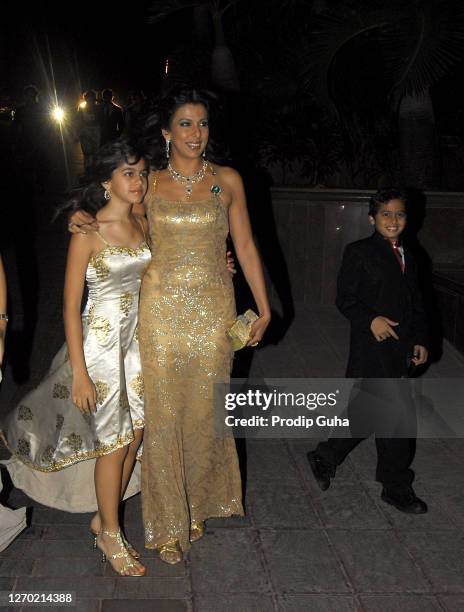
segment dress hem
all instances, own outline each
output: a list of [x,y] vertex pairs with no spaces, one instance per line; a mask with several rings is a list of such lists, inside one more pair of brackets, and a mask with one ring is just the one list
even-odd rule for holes
[[25,458],[18,453],[11,450],[4,435],[3,431],[0,430],[0,438],[3,442],[10,453],[11,453],[12,457],[20,461],[29,468],[42,472],[50,473],[59,471],[65,468],[85,460],[94,459],[110,454],[116,450],[130,444],[135,438],[132,432],[123,436],[118,436],[116,442],[110,445],[102,445],[110,448],[104,451],[98,450],[83,452],[77,452],[63,460],[51,463],[52,467],[43,467]]

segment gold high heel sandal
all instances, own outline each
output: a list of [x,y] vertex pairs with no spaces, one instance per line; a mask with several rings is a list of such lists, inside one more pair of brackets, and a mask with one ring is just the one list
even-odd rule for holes
[[190,529],[190,532],[189,539],[191,543],[197,541],[203,537],[205,532],[205,523],[203,522],[192,522]]
[[[120,552],[114,553],[107,557],[106,553],[98,546],[97,537],[96,535],[96,547],[102,552],[102,562],[105,563],[108,557],[113,570],[121,576],[135,576],[137,577],[144,576],[146,572],[145,568],[138,562],[134,563],[135,559],[129,554],[123,542],[121,531],[111,532],[103,529],[98,535],[104,534],[109,537],[115,539],[120,548]],[[114,567],[112,561],[117,559],[124,559],[123,565],[119,570]],[[125,572],[131,568],[139,569],[138,573],[129,574]]]
[[[139,559],[141,555],[140,554],[139,552],[134,549],[132,545],[128,542],[124,535],[122,531],[121,532],[121,536],[122,540],[130,555],[135,559]],[[97,547],[97,540],[98,532],[94,531],[91,527],[90,531],[93,537],[93,548],[96,549]]]
[[183,557],[181,549],[178,541],[171,541],[164,544],[160,545],[156,547],[157,552],[158,551],[160,559],[165,562],[172,565],[176,564],[181,561],[182,561]]

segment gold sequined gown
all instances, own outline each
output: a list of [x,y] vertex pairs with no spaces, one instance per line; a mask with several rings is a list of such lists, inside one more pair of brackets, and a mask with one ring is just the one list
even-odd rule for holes
[[229,379],[233,353],[226,332],[236,318],[232,281],[226,266],[226,239],[228,232],[228,213],[219,196],[212,194],[210,198],[203,201],[181,202],[167,201],[154,194],[148,204],[147,211],[152,243],[153,258],[142,283],[139,316],[140,347],[145,388],[145,418],[144,451],[142,462],[142,501],[146,548],[152,548],[176,539],[184,551],[189,549],[189,529],[192,522],[205,520],[209,517],[224,517],[243,514],[241,499],[241,481],[234,439],[215,435],[215,417],[213,403],[213,385],[215,381],[225,381]]
[[[40,385],[26,396],[15,409],[11,411],[1,425],[0,432],[13,456],[5,463],[16,487],[22,489],[32,498],[45,505],[73,512],[93,511],[97,509],[93,473],[96,458],[129,444],[134,439],[133,430],[144,427],[143,384],[137,334],[137,318],[141,277],[152,255],[145,240],[137,249],[110,246],[107,242],[106,247],[90,259],[86,273],[88,298],[82,317],[84,355],[89,375],[95,384],[97,393],[97,412],[89,416],[83,415],[71,400],[72,374],[65,344],[55,357],[46,376]],[[128,496],[140,491],[140,468],[138,467],[128,489]]]

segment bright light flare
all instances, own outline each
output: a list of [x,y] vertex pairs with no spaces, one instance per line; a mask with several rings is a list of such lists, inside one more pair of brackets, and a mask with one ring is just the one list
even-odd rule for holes
[[65,112],[64,109],[59,106],[56,106],[52,111],[52,117],[56,122],[61,124],[64,120],[65,116]]
[[79,108],[83,109],[87,106],[87,102],[84,100],[79,103]]

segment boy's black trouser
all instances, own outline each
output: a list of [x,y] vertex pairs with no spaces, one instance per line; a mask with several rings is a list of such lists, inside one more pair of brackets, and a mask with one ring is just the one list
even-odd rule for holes
[[[389,489],[398,489],[411,484],[414,478],[414,472],[410,468],[415,452],[415,438],[376,438],[377,458],[376,480],[380,482]],[[319,443],[315,452],[328,463],[335,467],[341,464],[347,455],[361,442],[366,438],[331,438],[327,441]]]
[[400,488],[411,484],[415,475],[410,468],[415,452],[416,418],[414,402],[412,397],[410,379],[377,379],[365,378],[358,380],[354,387],[347,410],[350,426],[351,438],[333,438],[319,444],[316,451],[325,461],[335,467],[341,464],[345,458],[361,441],[375,433],[377,453],[376,479],[388,488]]

